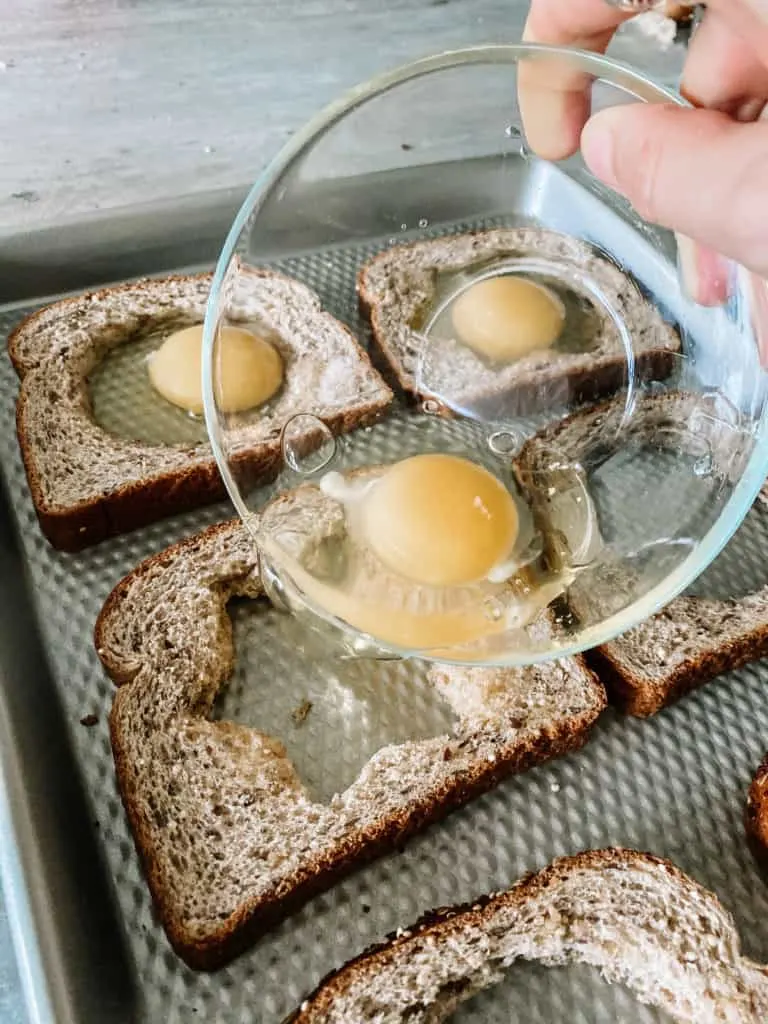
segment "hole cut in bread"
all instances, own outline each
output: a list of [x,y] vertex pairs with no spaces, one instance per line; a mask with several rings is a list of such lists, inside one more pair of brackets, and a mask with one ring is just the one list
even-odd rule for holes
[[[155,445],[109,432],[95,417],[88,379],[111,352],[155,332],[203,321],[212,275],[200,274],[144,280],[62,300],[33,314],[19,325],[8,340],[9,353],[20,379],[17,419],[18,436],[34,505],[43,532],[56,549],[75,551],[165,517],[224,498],[226,492],[207,441]],[[236,472],[251,486],[268,481],[280,468],[280,429],[293,414],[309,413],[324,420],[336,434],[373,422],[389,406],[393,396],[348,328],[322,309],[318,297],[303,284],[274,272],[241,269],[226,308],[231,322],[258,322],[279,341],[286,365],[283,390],[264,412],[242,418],[242,425],[233,423],[227,441]]]
[[454,713],[454,727],[442,735],[387,745],[375,753],[345,790],[325,803],[313,798],[280,742],[257,728],[211,718],[217,695],[233,673],[236,658],[228,602],[237,597],[259,598],[261,591],[251,537],[240,523],[220,524],[147,560],[117,586],[102,610],[95,631],[96,648],[107,671],[119,686],[110,717],[112,744],[121,795],[160,915],[174,949],[193,968],[212,969],[232,958],[277,921],[358,866],[400,845],[408,836],[490,788],[505,777],[582,746],[606,702],[603,688],[581,658],[569,658],[521,670],[432,669],[429,680]]

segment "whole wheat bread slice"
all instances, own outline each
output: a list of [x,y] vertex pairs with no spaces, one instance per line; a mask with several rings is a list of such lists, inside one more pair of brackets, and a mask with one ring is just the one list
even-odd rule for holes
[[[21,381],[17,412],[18,435],[32,497],[43,532],[55,547],[72,551],[183,510],[222,498],[225,493],[209,445],[151,445],[112,435],[95,422],[87,378],[112,349],[146,335],[152,329],[174,330],[202,321],[211,283],[210,274],[144,280],[66,299],[38,311],[19,325],[8,340],[9,353]],[[280,348],[286,367],[284,388],[267,410],[230,434],[232,457],[251,484],[270,478],[279,468],[281,427],[294,413],[309,413],[321,418],[337,433],[374,421],[393,397],[348,329],[322,309],[318,297],[301,283],[269,271],[242,271],[226,304],[232,322],[255,322],[266,330]]]
[[[416,373],[424,342],[418,331],[436,303],[439,276],[511,258],[548,258],[576,274],[585,271],[597,280],[609,305],[621,311],[632,338],[638,373],[645,377],[664,380],[670,373],[681,344],[677,332],[641,294],[630,278],[586,242],[539,228],[501,228],[427,240],[390,248],[370,260],[358,273],[358,292],[361,308],[370,321],[374,342],[400,388],[417,398],[429,397],[431,392],[420,388]],[[589,352],[537,351],[508,365],[492,367],[468,347],[451,338],[441,343],[439,366],[451,389],[461,385],[462,401],[472,404],[503,395],[506,412],[522,415],[557,403],[570,404],[593,401],[625,385],[626,354],[614,320],[586,293],[600,324]]]
[[748,795],[746,820],[748,832],[755,843],[762,860],[768,863],[768,755],[766,755],[753,780]]
[[[693,597],[679,597],[654,616],[611,642],[586,653],[587,659],[608,689],[609,699],[627,713],[645,718],[722,673],[733,670],[768,654],[768,587],[738,600],[716,601]],[[731,435],[727,423],[701,412],[702,395],[671,391],[665,394],[639,396],[626,428],[619,429],[625,406],[623,396],[579,412],[544,428],[525,443],[514,464],[521,486],[527,491],[545,534],[551,533],[543,479],[553,461],[553,453],[564,454],[576,464],[600,457],[618,443],[626,446],[628,435],[651,441],[669,432],[675,445],[682,448],[689,442],[695,455],[703,442],[710,442],[715,468],[725,476],[738,475],[739,452],[730,448],[730,441],[738,442],[738,434]],[[568,596],[574,614],[600,614],[601,593],[599,572],[579,580]],[[617,592],[627,592],[634,582],[630,568],[606,566],[607,595],[612,601]],[[633,501],[652,501],[652,493],[639,489],[633,493]]]
[[363,954],[326,979],[285,1024],[437,1024],[447,1019],[463,1001],[503,979],[505,969],[519,960],[538,961],[550,967],[581,963],[598,968],[607,982],[627,985],[640,1002],[665,1010],[673,1020],[690,1024],[763,1024],[768,1018],[768,969],[742,956],[734,921],[715,896],[666,861],[630,850],[610,849],[561,858],[541,872],[524,878],[508,891],[479,900],[475,905],[439,910]]
[[713,470],[734,482],[738,480],[744,462],[743,437],[728,421],[731,407],[715,396],[691,391],[670,388],[661,393],[637,392],[631,398],[624,392],[604,402],[580,409],[567,416],[544,425],[524,443],[514,462],[515,470],[523,486],[531,478],[537,478],[551,468],[553,453],[572,464],[587,467],[597,465],[606,457],[627,448],[631,442],[669,448],[695,457],[706,453],[710,456]]
[[99,616],[94,639],[103,665],[119,686],[109,720],[120,792],[159,912],[173,947],[191,967],[211,970],[233,957],[263,931],[350,870],[400,844],[410,834],[495,785],[500,779],[581,746],[605,704],[604,689],[579,657],[522,670],[435,669],[432,681],[457,715],[453,734],[383,748],[368,762],[355,782],[329,804],[313,803],[279,742],[251,728],[209,718],[217,694],[233,671],[235,656],[227,601],[236,596],[257,597],[261,594],[252,539],[240,523],[218,525],[144,562],[115,588]]
[[587,658],[608,689],[611,701],[627,713],[639,717],[650,716],[721,674],[738,668],[768,655],[768,586],[755,593],[737,600],[719,601],[693,597],[679,597],[656,615],[609,643],[588,652]]

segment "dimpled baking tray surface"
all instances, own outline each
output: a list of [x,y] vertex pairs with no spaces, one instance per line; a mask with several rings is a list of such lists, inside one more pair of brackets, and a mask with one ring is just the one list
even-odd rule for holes
[[[0,680],[8,691],[3,736],[18,753],[16,769],[23,784],[16,787],[2,863],[17,912],[17,939],[27,964],[27,992],[54,1010],[33,1019],[46,1021],[238,1024],[276,1024],[324,974],[389,932],[411,923],[425,910],[500,889],[562,854],[616,843],[666,856],[718,894],[735,916],[749,956],[768,963],[768,890],[749,852],[743,829],[743,807],[751,775],[768,746],[768,666],[757,664],[716,681],[650,721],[639,722],[606,711],[584,751],[507,781],[492,792],[311,902],[232,965],[213,975],[198,975],[185,968],[170,949],[153,910],[116,787],[106,722],[113,692],[91,645],[94,620],[111,587],[144,557],[231,512],[226,504],[168,521],[71,557],[52,552],[38,530],[13,429],[16,378],[5,354],[0,359],[0,461],[24,567],[10,576],[3,600],[18,604],[28,592],[35,614],[21,619],[0,649]],[[296,624],[277,613],[240,604],[233,608],[238,655],[236,674],[218,701],[215,714],[257,726],[283,739],[305,782],[323,800],[350,783],[368,756],[382,744],[441,733],[450,725],[450,714],[426,685],[422,668],[416,664],[316,662]],[[649,1022],[663,1019],[585,969],[552,970],[520,963],[500,986],[479,996],[456,1012],[456,1022]],[[735,597],[767,582],[768,512],[757,506],[733,543],[696,587],[700,594]],[[312,284],[332,311],[361,332],[354,294],[354,270],[376,246],[284,257],[280,267]],[[569,226],[558,220],[563,197],[552,191],[550,208],[538,188],[535,220],[578,231],[577,207],[568,203]],[[135,364],[113,396],[117,416],[135,393]],[[16,649],[45,654],[25,676],[13,662]],[[28,311],[17,306],[0,313],[3,335]],[[136,245],[135,271],[160,269]],[[24,803],[41,765],[47,766],[38,797]],[[586,210],[595,241],[600,242],[600,218]],[[52,781],[72,780],[71,791],[57,796]],[[302,723],[292,714],[308,700],[313,707]],[[653,277],[653,267],[635,266],[637,277]],[[190,248],[180,250],[178,265],[189,264]],[[34,733],[43,717],[46,735]]]

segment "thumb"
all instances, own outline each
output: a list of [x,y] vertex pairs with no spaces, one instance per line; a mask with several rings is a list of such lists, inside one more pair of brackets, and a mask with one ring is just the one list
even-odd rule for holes
[[718,112],[667,105],[635,105],[610,108],[594,115],[583,130],[581,142],[584,160],[595,175],[626,197],[643,218],[690,237],[725,256],[735,259],[761,275],[768,275],[768,121],[741,124]]

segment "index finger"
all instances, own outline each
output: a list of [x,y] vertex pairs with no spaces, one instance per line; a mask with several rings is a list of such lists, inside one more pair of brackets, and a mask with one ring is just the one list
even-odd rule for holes
[[[527,141],[533,151],[543,159],[560,160],[570,156],[578,150],[582,130],[590,115],[590,76],[577,71],[562,60],[554,56],[521,60],[518,69],[518,103]],[[620,25],[634,15],[610,6],[603,0],[533,0],[523,35],[523,41],[569,46],[603,53]]]

